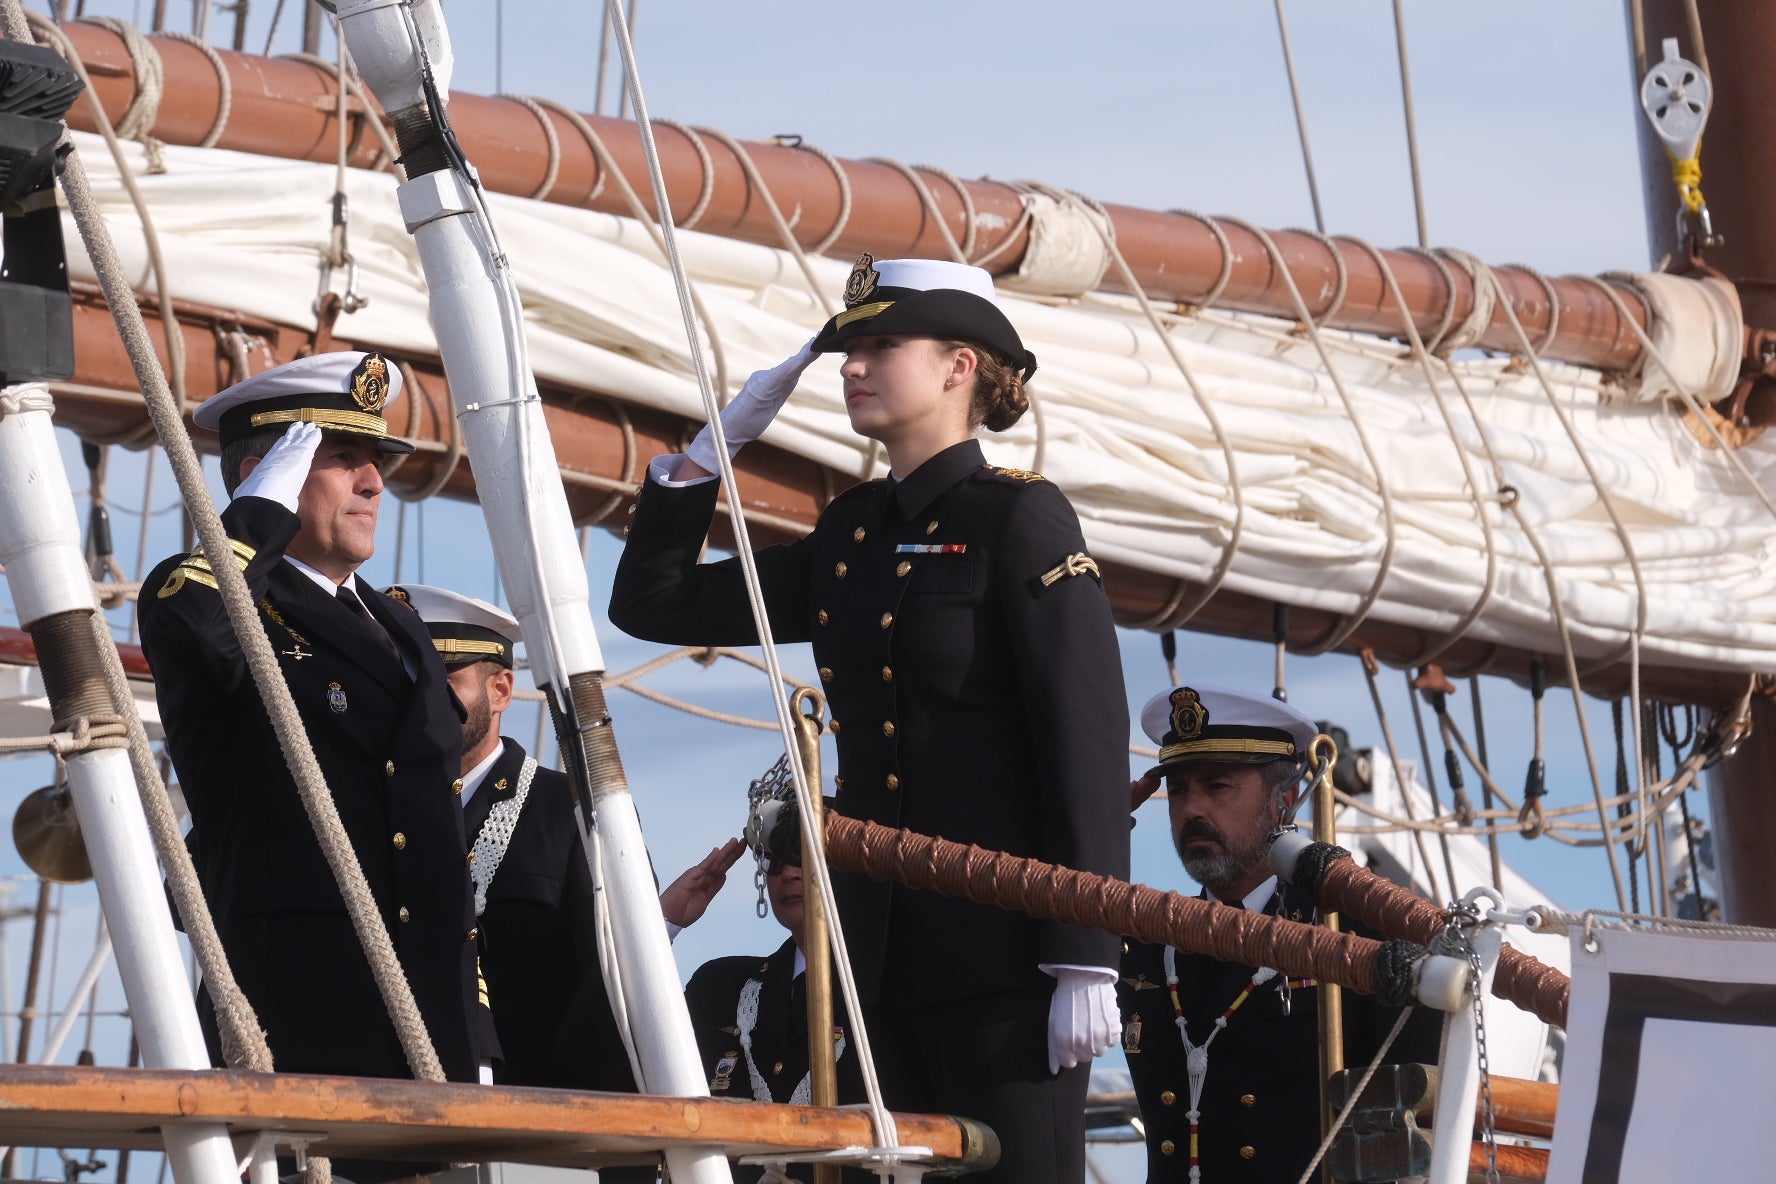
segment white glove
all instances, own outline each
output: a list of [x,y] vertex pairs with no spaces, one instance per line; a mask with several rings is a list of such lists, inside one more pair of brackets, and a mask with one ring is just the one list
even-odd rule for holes
[[[750,376],[736,395],[723,409],[720,416],[730,459],[734,458],[742,447],[762,435],[795,388],[799,377],[817,356],[811,351],[812,337],[796,354],[772,369],[759,371]],[[697,435],[684,453],[688,459],[710,473],[718,473],[720,469],[710,428],[706,425]]]
[[1120,1032],[1120,1020],[1114,992],[1115,972],[1106,967],[1052,966],[1044,964],[1041,968],[1056,978],[1049,1014],[1048,1039],[1050,1073],[1088,1062],[1111,1047]]
[[322,429],[313,423],[297,422],[292,424],[235,490],[234,498],[256,496],[280,503],[293,513],[297,511],[299,495],[306,481],[315,454],[322,440]]

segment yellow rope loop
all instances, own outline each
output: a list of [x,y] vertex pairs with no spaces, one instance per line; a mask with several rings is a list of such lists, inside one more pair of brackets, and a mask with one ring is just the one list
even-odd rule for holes
[[1701,179],[1701,170],[1698,158],[1692,157],[1684,159],[1672,158],[1672,178],[1678,189],[1679,195],[1686,209],[1692,214],[1699,214],[1706,204],[1700,187]]

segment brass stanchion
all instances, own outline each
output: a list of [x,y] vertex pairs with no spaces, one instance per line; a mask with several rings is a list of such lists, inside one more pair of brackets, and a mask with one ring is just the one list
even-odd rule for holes
[[[806,961],[806,987],[811,1104],[827,1108],[837,1105],[836,1061],[833,1038],[832,969],[827,918],[822,903],[821,883],[827,872],[813,860],[803,860],[803,951]],[[791,706],[796,714],[800,755],[807,779],[806,792],[816,824],[824,827],[820,750],[824,704],[820,692],[804,686],[792,693]],[[814,1166],[814,1184],[840,1184],[840,1168],[836,1165],[822,1164]],[[803,834],[803,851],[810,850],[807,834]]]
[[[1319,1087],[1322,1137],[1330,1133],[1335,1114],[1328,1091],[1331,1078],[1344,1069],[1342,1009],[1342,987],[1334,983],[1322,982],[1317,985],[1319,1028]],[[1310,756],[1318,774],[1311,789],[1313,814],[1312,832],[1315,842],[1334,844],[1336,840],[1334,817],[1335,805],[1332,776],[1338,756],[1337,744],[1329,736],[1322,734],[1315,737],[1310,746]],[[1339,931],[1339,917],[1336,912],[1321,911],[1318,922],[1331,931]],[[1329,1165],[1322,1168],[1322,1176],[1326,1184],[1335,1184]]]

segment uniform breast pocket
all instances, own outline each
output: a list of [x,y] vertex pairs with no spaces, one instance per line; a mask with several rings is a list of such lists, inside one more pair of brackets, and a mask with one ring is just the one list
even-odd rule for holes
[[523,872],[513,868],[504,868],[496,873],[488,888],[488,899],[515,903],[520,902],[553,908],[561,903],[562,881],[552,877]]
[[977,591],[977,571],[980,566],[973,555],[930,555],[919,562],[912,573],[908,596],[970,596]]

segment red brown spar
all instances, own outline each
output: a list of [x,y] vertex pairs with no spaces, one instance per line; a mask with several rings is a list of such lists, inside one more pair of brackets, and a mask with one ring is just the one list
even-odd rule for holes
[[[992,272],[1016,272],[1030,243],[1030,226],[1020,185],[924,172],[918,182],[891,162],[835,160],[798,146],[753,142],[741,146],[779,207],[799,209],[804,246],[842,258],[867,249],[879,256],[947,257],[946,233]],[[334,72],[316,63],[214,51],[227,75],[226,92],[208,56],[193,44],[157,35],[147,41],[161,56],[165,82],[149,134],[169,144],[198,145],[217,132],[214,147],[322,162],[335,158],[337,97]],[[1256,232],[1232,219],[1212,224],[1197,216],[1105,204],[1116,242],[1145,294],[1158,301],[1187,306],[1206,305],[1294,318],[1295,309]],[[497,191],[624,215],[630,211],[571,115],[555,106],[457,92],[450,99],[453,122],[485,185]],[[1613,371],[1632,370],[1640,360],[1640,341],[1597,285],[1586,279],[1544,279],[1530,268],[1509,266],[1494,271],[1525,329],[1544,356]],[[663,125],[658,128],[660,157],[675,215],[684,228],[775,246],[781,242],[765,202],[726,136]],[[1402,322],[1374,256],[1358,244],[1297,231],[1271,234],[1316,320],[1324,326],[1385,335],[1399,335]],[[1435,344],[1475,311],[1474,279],[1460,264],[1412,250],[1380,252],[1397,278],[1421,336]],[[143,96],[124,38],[110,29],[73,20],[62,27],[93,75],[94,89],[114,122]],[[639,132],[631,121],[584,115],[632,186],[646,191]],[[363,124],[373,113],[354,95],[348,99],[357,167],[375,167],[384,157],[382,143]],[[1474,345],[1514,352],[1521,345],[1504,312],[1497,309]],[[1618,289],[1636,323],[1645,328],[1648,310],[1636,292]],[[90,113],[80,106],[69,114],[72,127],[93,131]],[[1114,291],[1121,287],[1112,271],[1100,285]]]
[[[1011,269],[1028,255],[1033,239],[1019,187],[930,174],[917,184],[897,165],[841,161],[781,144],[737,145],[718,135],[661,126],[662,158],[676,214],[705,231],[781,246],[762,197],[798,204],[800,236],[835,254],[861,244],[928,256],[948,253],[945,232],[996,269]],[[220,52],[221,74],[201,50],[173,38],[147,38],[135,52],[159,52],[168,82],[155,110],[153,135],[169,143],[202,143],[214,132],[221,147],[314,160],[332,157],[337,103],[332,72],[309,63]],[[1514,349],[1521,343],[1497,306],[1488,327],[1465,324],[1474,314],[1473,276],[1461,261],[1410,251],[1384,252],[1301,233],[1271,235],[1316,323],[1395,335],[1403,324],[1379,271],[1381,260],[1396,275],[1418,332],[1432,343],[1471,329],[1478,344]],[[453,98],[454,120],[490,188],[625,214],[603,159],[634,183],[642,174],[636,128],[628,122],[571,117],[565,109],[462,94]],[[1294,303],[1257,230],[1232,221],[1104,206],[1137,283],[1169,308],[1204,304],[1295,317]],[[645,456],[677,447],[685,420],[600,391],[544,382],[543,393],[576,520],[611,523]],[[1615,286],[1631,324],[1593,279],[1546,280],[1526,268],[1494,270],[1528,337],[1548,356],[1629,371],[1640,365],[1637,326],[1648,318],[1640,295]],[[236,379],[238,367],[264,368],[326,343],[311,327],[268,323],[225,309],[176,302],[189,398],[198,399]],[[143,440],[133,377],[96,302],[77,292],[78,382],[57,389],[58,421],[92,439]],[[766,447],[742,462],[742,492],[749,516],[771,542],[799,535],[852,474]],[[407,494],[475,497],[438,366],[430,357],[412,356],[414,387],[425,392],[400,430],[421,446],[390,483]],[[1408,664],[1448,640],[1430,629],[1369,619],[1346,634],[1340,614],[1296,605],[1286,625],[1289,645],[1310,651],[1337,637],[1342,652],[1372,651],[1383,663]],[[1180,606],[1196,606],[1210,577],[1163,574],[1128,563],[1105,562],[1104,574],[1120,624],[1162,630],[1177,626]],[[145,100],[123,39],[109,29],[74,21],[65,28],[112,117]],[[1273,604],[1223,586],[1188,622],[1194,630],[1273,640]],[[1643,655],[1642,688],[1660,699],[1725,705],[1736,692],[1721,680]],[[1457,675],[1483,671],[1524,679],[1537,655],[1464,637],[1443,651],[1443,663]],[[362,99],[349,99],[355,163],[373,166],[384,153]],[[1588,688],[1607,695],[1627,689],[1628,665],[1619,660],[1584,675]],[[248,357],[228,345],[244,332],[264,343]],[[1079,282],[1115,286],[1115,269]],[[581,127],[598,137],[608,156],[596,154]]]

